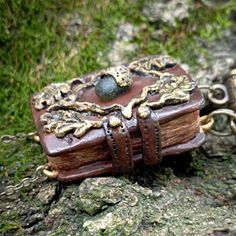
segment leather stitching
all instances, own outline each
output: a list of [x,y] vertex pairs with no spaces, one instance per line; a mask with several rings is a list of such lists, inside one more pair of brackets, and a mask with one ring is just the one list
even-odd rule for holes
[[113,170],[114,174],[127,174],[132,172],[133,168],[133,158],[132,147],[130,143],[130,139],[128,131],[123,121],[121,126],[116,128],[112,128],[106,123],[103,124],[104,129],[106,134],[108,145],[112,156]]
[[[151,111],[151,112],[150,116],[146,119],[141,118],[137,116],[139,129],[140,129],[141,133],[142,140],[143,154],[144,163],[148,165],[154,165],[161,162],[161,132],[159,123],[157,117],[156,119],[153,117],[157,116],[154,111]],[[155,153],[153,153],[153,149],[155,149]],[[154,135],[152,139],[151,135]]]

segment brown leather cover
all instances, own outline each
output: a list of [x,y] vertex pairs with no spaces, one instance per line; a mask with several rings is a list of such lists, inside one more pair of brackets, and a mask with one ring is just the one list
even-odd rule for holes
[[[118,128],[109,128],[105,122],[103,127],[98,129],[93,129],[88,132],[81,138],[76,138],[71,133],[62,138],[58,138],[52,133],[45,133],[39,117],[46,112],[46,109],[40,110],[35,109],[33,99],[30,100],[34,121],[36,125],[42,146],[48,156],[50,161],[59,159],[64,162],[63,166],[51,166],[60,169],[58,179],[64,181],[73,181],[78,179],[110,173],[127,173],[133,170],[135,164],[144,161],[145,164],[150,165],[156,164],[160,162],[162,157],[176,154],[190,150],[199,146],[205,141],[205,135],[201,132],[199,126],[191,136],[192,138],[183,143],[176,143],[176,145],[168,146],[161,149],[161,131],[160,127],[180,117],[192,114],[200,109],[204,105],[204,101],[199,89],[196,87],[191,93],[189,102],[177,105],[165,106],[157,110],[153,111],[151,117],[145,121],[136,117],[136,110],[134,109],[135,114],[130,120],[126,120],[122,127]],[[95,95],[93,87],[80,96],[80,101],[85,101],[94,102],[100,105],[108,106],[112,103],[119,103],[123,105],[127,104],[128,100],[141,91],[143,87],[153,82],[153,78],[147,76],[143,79],[141,75],[133,78],[134,82],[132,88],[126,93],[116,98],[111,102],[101,102]],[[187,75],[191,81],[191,77],[178,65],[167,69],[164,71],[178,75]],[[86,156],[86,149],[88,153],[90,148],[102,148],[95,156],[98,161],[90,160],[90,156]],[[138,137],[142,139],[143,150],[141,152],[134,149],[135,141]],[[77,160],[75,155],[79,155],[83,152],[82,157],[86,164],[80,165]],[[158,94],[152,97],[153,100],[159,99]],[[84,80],[89,81],[90,75],[86,75]],[[71,162],[76,163],[71,166]]]
[[122,174],[123,175],[127,175],[133,172],[134,167],[133,156],[133,149],[130,137],[130,135],[124,121],[123,121],[121,126],[113,128],[109,126],[107,122],[106,121],[103,125],[105,131],[110,152],[112,157],[113,173],[116,175]]
[[143,155],[144,164],[147,165],[152,166],[157,164],[161,162],[161,130],[160,125],[158,119],[158,114],[152,111],[151,112],[150,116],[146,119],[144,119],[138,116],[137,118],[138,120],[138,126],[141,132]]

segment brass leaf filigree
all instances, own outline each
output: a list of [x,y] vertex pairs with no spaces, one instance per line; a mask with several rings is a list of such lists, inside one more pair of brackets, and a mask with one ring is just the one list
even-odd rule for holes
[[83,116],[82,118],[80,113],[72,110],[58,110],[60,111],[55,111],[50,113],[46,113],[41,116],[41,121],[44,125],[44,130],[49,133],[54,132],[57,137],[63,137],[67,134],[71,132],[73,132],[75,137],[80,137],[82,136],[86,133],[92,128],[98,128],[102,127],[102,120],[95,121],[91,120],[86,120]]
[[[103,122],[108,120],[110,116],[119,114],[125,118],[128,119],[132,118],[134,107],[140,107],[139,111],[146,111],[148,107],[153,109],[157,109],[167,105],[171,105],[183,103],[189,101],[190,97],[190,92],[195,88],[195,82],[189,80],[187,76],[183,75],[178,75],[162,72],[167,68],[172,67],[176,64],[169,56],[153,56],[151,57],[145,58],[132,62],[127,66],[122,68],[128,72],[122,71],[123,76],[124,75],[130,76],[130,73],[136,73],[144,75],[150,75],[157,78],[153,84],[152,84],[143,88],[141,94],[138,95],[130,100],[126,106],[122,106],[121,104],[113,104],[110,106],[101,106],[97,104],[88,102],[79,102],[79,92],[84,89],[90,86],[94,86],[97,80],[104,74],[112,72],[114,75],[116,67],[101,71],[92,76],[89,82],[85,83],[80,79],[76,86],[72,86],[73,80],[69,82],[55,86],[55,84],[47,87],[39,94],[35,98],[35,105],[38,110],[48,106],[47,112],[40,117],[44,125],[44,130],[49,133],[54,132],[57,137],[63,137],[68,133],[73,132],[74,136],[79,137],[83,136],[89,130],[93,128],[101,128]],[[160,98],[156,101],[149,101],[149,97],[155,94],[159,94]],[[95,116],[96,120],[90,119]],[[127,77],[126,79],[131,79]]]

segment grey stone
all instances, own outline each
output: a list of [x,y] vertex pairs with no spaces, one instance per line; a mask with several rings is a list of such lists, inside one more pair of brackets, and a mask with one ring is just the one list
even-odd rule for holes
[[138,47],[136,44],[125,41],[116,41],[113,45],[111,50],[108,54],[108,59],[111,65],[119,65],[128,62],[130,57],[130,54],[132,54],[136,51]]
[[163,30],[161,29],[156,29],[158,30],[154,30],[151,34],[152,38],[158,40],[162,39],[163,37]]
[[51,183],[46,183],[40,188],[38,194],[37,192],[36,199],[40,202],[42,203],[40,204],[49,204],[53,199],[56,193],[56,189],[58,186],[56,182],[49,182]]
[[205,46],[204,53],[199,52],[198,57],[198,66],[194,68],[191,68],[184,64],[185,69],[190,73],[195,80],[202,84],[210,84],[214,82],[222,82],[225,76],[229,73],[232,68],[236,67],[236,44],[235,40],[236,34],[228,31],[225,31],[223,38],[220,40],[217,39],[207,44],[207,46],[205,42],[197,42],[196,48],[201,48]]
[[177,20],[182,20],[188,17],[189,15],[189,10],[191,9],[192,5],[191,6],[191,1],[185,0],[171,0],[167,1],[155,1],[151,2],[143,9],[143,13],[146,18],[151,22],[157,22],[159,21],[164,22],[175,27]]
[[144,202],[142,202],[141,198],[136,190],[136,188],[143,192],[148,191],[144,189],[139,186],[132,186],[127,182],[114,178],[99,178],[95,179],[88,179],[83,182],[81,186],[81,193],[80,195],[83,209],[88,213],[92,213],[99,212],[95,217],[89,218],[83,223],[83,235],[103,235],[101,234],[110,235],[129,235],[133,234],[137,231],[144,216],[144,211],[143,207]]
[[105,54],[107,55],[101,54],[103,53],[98,53],[98,60],[97,58],[98,63],[99,63],[104,66],[108,66],[108,64],[113,65],[119,65],[128,62],[133,53],[134,54],[138,47],[137,44],[131,42],[138,32],[138,28],[128,22],[121,24],[118,29],[116,35],[116,39],[111,48],[112,49]]
[[[107,208],[111,205],[114,205],[122,201],[123,198],[125,182],[124,182],[119,179],[115,180],[114,178],[108,179],[110,178],[101,178],[97,179],[91,180],[88,179],[83,182],[80,187],[80,196],[82,207],[88,214],[92,215],[98,212]],[[101,186],[103,186],[103,191],[101,191]]]
[[131,24],[132,23],[126,22],[128,23],[121,24],[118,29],[117,33],[116,38],[118,41],[129,41],[133,39],[134,37],[138,32],[138,28]]
[[202,3],[209,7],[214,8],[220,8],[225,7],[230,4],[230,0],[201,0]]

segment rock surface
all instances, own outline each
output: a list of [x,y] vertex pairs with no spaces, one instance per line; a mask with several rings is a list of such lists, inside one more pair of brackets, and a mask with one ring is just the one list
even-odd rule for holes
[[32,190],[22,192],[20,197],[13,197],[11,201],[6,199],[0,203],[1,215],[1,229],[8,220],[12,222],[13,232],[26,235],[208,235],[216,235],[213,230],[221,231],[228,229],[233,230],[236,225],[236,158],[234,137],[228,138],[217,138],[210,136],[204,146],[191,154],[170,158],[164,161],[161,167],[137,172],[134,183],[124,178],[105,177],[97,178],[89,178],[80,183],[66,186],[55,181],[46,181]]
[[207,6],[212,8],[216,8],[225,7],[229,4],[230,4],[230,0],[201,0],[202,4],[203,3]]
[[198,59],[199,69],[192,69],[188,67],[186,68],[195,80],[199,81],[202,84],[208,84],[214,82],[222,82],[225,76],[229,73],[230,69],[236,67],[236,43],[235,39],[236,35],[234,32],[226,31],[223,37],[220,42],[216,40],[212,42],[207,45],[203,42],[198,42],[198,47],[201,48],[204,46],[206,52],[204,55],[200,53]]
[[171,0],[167,1],[157,1],[151,2],[143,9],[143,13],[147,18],[150,22],[156,22],[161,21],[166,23],[172,26],[176,25],[177,20],[182,20],[188,17],[189,15],[189,11],[191,7],[190,1],[186,0]]
[[[127,22],[120,25],[117,31],[116,38],[116,39],[110,51],[105,56],[108,60],[109,64],[113,66],[118,65],[125,63],[129,61],[130,57],[137,49],[137,44],[133,43],[132,42],[132,41],[137,34],[138,32],[138,28],[128,22]],[[104,55],[100,55],[98,58],[98,62],[103,65],[106,66],[108,65],[105,60],[104,61]]]

